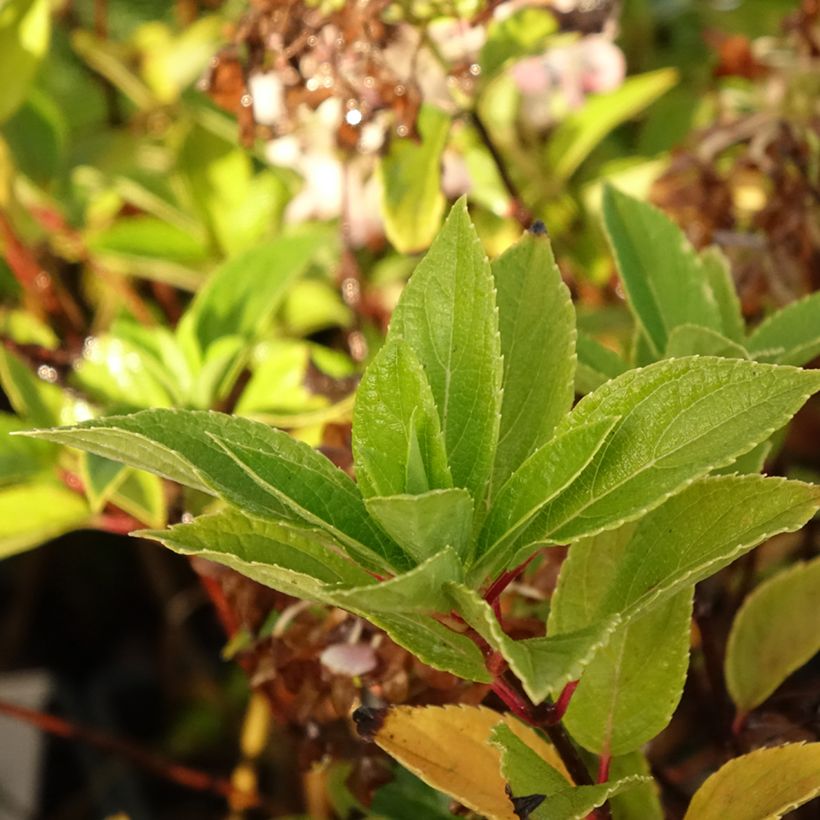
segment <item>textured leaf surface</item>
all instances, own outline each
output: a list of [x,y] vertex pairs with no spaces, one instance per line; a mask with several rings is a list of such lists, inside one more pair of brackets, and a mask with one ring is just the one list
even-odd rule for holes
[[483,497],[491,472],[498,435],[502,366],[492,276],[478,238],[467,214],[466,200],[462,199],[455,205],[425,258],[418,266],[406,287],[392,318],[387,340],[403,338],[413,349],[426,372],[437,405],[454,485],[468,489],[478,504]]
[[421,140],[409,138],[391,140],[387,154],[380,160],[379,173],[382,183],[382,210],[386,235],[400,253],[410,253],[424,249],[432,242],[440,225],[445,206],[445,198],[441,188],[441,159],[451,124],[451,117],[439,108],[427,104],[421,108],[417,125]]
[[791,674],[820,652],[820,558],[807,563],[799,563],[763,583],[750,594],[737,614],[729,636],[725,663],[726,681],[729,692],[740,711],[746,712],[758,706]]
[[506,724],[500,724],[494,728],[489,741],[500,750],[502,775],[509,785],[513,800],[538,795],[545,799],[526,815],[533,820],[582,820],[595,808],[602,805],[613,795],[645,783],[650,779],[634,775],[621,780],[592,785],[576,786],[513,733]]
[[400,706],[389,709],[374,737],[375,742],[389,754],[431,786],[447,793],[468,807],[488,818],[515,820],[513,808],[505,792],[505,784],[500,771],[500,753],[489,741],[493,728],[503,724],[530,749],[557,768],[563,768],[553,748],[533,731],[508,715],[503,716],[486,708],[471,706],[421,707]]
[[604,222],[630,305],[657,358],[666,349],[670,332],[679,324],[694,324],[720,332],[723,328],[720,310],[713,294],[701,261],[681,230],[664,214],[652,205],[635,199],[611,187],[604,190],[603,205]]
[[555,434],[611,416],[621,417],[607,441],[572,485],[538,514],[520,541],[524,544],[550,539],[561,544],[617,525],[648,510],[695,479],[745,453],[785,423],[811,394],[820,388],[820,373],[751,362],[704,357],[667,360],[620,376],[582,399]]
[[820,743],[795,743],[777,747],[761,749],[730,761],[708,779],[694,795],[684,820],[766,820],[780,817],[820,794]]
[[393,340],[382,348],[367,369],[357,390],[353,424],[353,447],[358,483],[364,496],[389,496],[407,493],[419,494],[433,489],[453,487],[444,439],[434,398],[424,370],[410,346],[402,340]]
[[450,545],[459,556],[464,556],[471,536],[473,513],[473,500],[466,490],[455,488],[447,490],[435,490],[419,495],[406,495],[369,498],[365,503],[368,512],[395,541],[417,562],[423,561]]
[[500,487],[528,456],[549,439],[556,425],[570,409],[573,402],[575,319],[569,292],[562,280],[547,236],[528,233],[492,263],[492,271],[495,284],[501,347],[503,358],[503,396],[499,437],[493,476],[494,487]]
[[793,365],[804,365],[820,354],[820,293],[815,293],[785,307],[772,315],[757,327],[748,339],[748,348],[755,357],[761,360]]

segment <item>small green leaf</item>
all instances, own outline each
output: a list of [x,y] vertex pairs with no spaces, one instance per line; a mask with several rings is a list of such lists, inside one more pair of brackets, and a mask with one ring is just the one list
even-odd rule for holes
[[495,727],[490,737],[490,743],[497,747],[501,753],[501,773],[509,785],[511,800],[538,795],[544,797],[543,801],[525,815],[533,820],[583,820],[597,807],[602,805],[611,797],[623,791],[650,782],[650,778],[634,775],[619,780],[593,785],[575,786],[568,782],[565,777],[519,738],[507,725],[502,723]]
[[652,777],[650,765],[645,754],[639,750],[626,755],[613,756],[610,766],[610,778],[617,780],[638,774],[647,778],[646,782],[612,797],[608,802],[614,820],[663,820],[664,814],[660,799],[658,786]]
[[700,252],[700,260],[708,283],[721,315],[722,332],[726,337],[739,344],[743,343],[745,335],[745,324],[741,306],[731,272],[729,261],[717,246],[711,246]]
[[760,749],[729,761],[706,781],[694,795],[684,820],[768,820],[781,817],[820,794],[820,743],[793,743],[782,746]]
[[93,253],[103,253],[152,258],[155,257],[183,264],[195,264],[207,261],[208,251],[201,237],[184,228],[150,215],[141,215],[118,219],[109,226],[88,235],[86,240],[89,250]]
[[662,212],[648,203],[642,202],[608,185],[604,190],[603,201],[604,222],[630,306],[657,359],[665,351],[672,329],[681,324],[693,324],[720,332],[723,328],[721,313],[701,261],[681,230]]
[[60,388],[37,377],[18,356],[0,346],[0,384],[12,407],[18,415],[31,424],[45,426],[60,422],[61,411],[66,406],[66,398]]
[[576,341],[577,355],[578,359],[575,377],[575,390],[582,395],[589,393],[596,389],[609,380],[615,378],[628,370],[628,364],[614,351],[600,343],[593,337],[580,331]]
[[613,527],[646,512],[696,478],[731,462],[780,428],[820,386],[820,373],[751,362],[703,357],[668,360],[625,373],[582,399],[555,434],[611,416],[621,416],[607,442],[573,484],[540,512],[519,540],[523,546],[548,539],[562,544]]
[[744,347],[716,331],[699,325],[689,324],[681,324],[674,327],[669,334],[664,358],[671,358],[698,355],[718,356],[728,358],[748,359],[749,355]]
[[820,354],[820,293],[814,293],[783,308],[766,319],[753,331],[748,340],[748,349],[754,357],[762,361],[768,361],[799,366],[807,363]]
[[528,233],[492,263],[503,364],[503,395],[498,445],[493,475],[493,485],[496,489],[539,447],[551,437],[556,425],[570,410],[573,402],[575,318],[571,299],[554,259],[548,237]]
[[19,419],[9,414],[0,413],[0,485],[15,484],[26,481],[49,470],[57,458],[57,448],[45,442],[10,435],[10,433],[27,430],[27,426]]
[[126,477],[128,470],[123,464],[89,453],[81,454],[79,471],[83,486],[90,508],[94,513],[98,513],[105,505],[118,486]]
[[502,370],[493,283],[490,267],[467,212],[466,200],[461,199],[452,209],[442,229],[408,283],[393,315],[387,340],[401,338],[411,346],[425,370],[437,405],[454,485],[471,491],[478,510],[490,476],[498,437]]
[[156,528],[165,526],[168,514],[164,488],[162,480],[155,475],[139,470],[129,470],[123,482],[117,486],[111,498],[111,502],[148,526]]
[[763,703],[789,675],[801,667],[820,651],[820,558],[807,563],[799,563],[761,584],[748,597],[737,614],[729,636],[725,664],[727,688],[740,712],[748,712]]
[[432,105],[422,105],[417,123],[420,141],[409,138],[393,138],[387,152],[379,162],[378,173],[382,186],[382,213],[387,236],[396,249],[403,253],[417,252],[429,246],[439,229],[446,202],[441,187],[441,159],[452,120],[447,113]]
[[[290,590],[276,586],[277,570],[309,576],[322,584],[342,584],[356,586],[374,582],[372,577],[347,559],[342,550],[321,533],[278,522],[253,518],[231,507],[216,513],[198,517],[189,523],[176,525],[166,530],[146,530],[134,534],[158,541],[175,551],[187,555],[197,555],[219,563],[227,564],[262,583],[285,592]],[[292,581],[290,576],[283,574],[283,578]]]
[[434,398],[423,368],[411,347],[401,339],[392,339],[379,352],[367,369],[357,392],[353,423],[353,449],[359,486],[364,496],[391,496],[406,493],[423,493],[432,489],[445,489],[453,486],[442,432]]
[[677,83],[678,75],[674,69],[666,68],[631,76],[616,90],[605,94],[594,94],[589,96],[582,107],[568,116],[555,128],[546,144],[546,162],[551,176],[559,180],[568,179],[598,144],[617,126],[633,118]]
[[417,562],[421,562],[448,546],[452,547],[459,556],[465,556],[471,534],[473,517],[473,500],[466,490],[456,488],[444,490],[434,490],[420,495],[402,495],[369,498],[364,502],[368,512],[393,539]]
[[90,525],[91,519],[90,510],[81,496],[56,483],[34,481],[0,489],[0,559],[34,547],[72,530]]

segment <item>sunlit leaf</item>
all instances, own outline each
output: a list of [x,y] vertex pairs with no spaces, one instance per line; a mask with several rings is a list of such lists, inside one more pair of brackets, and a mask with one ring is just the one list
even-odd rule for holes
[[814,293],[779,310],[759,325],[749,337],[748,347],[753,356],[760,360],[795,365],[804,365],[820,354],[820,293]]

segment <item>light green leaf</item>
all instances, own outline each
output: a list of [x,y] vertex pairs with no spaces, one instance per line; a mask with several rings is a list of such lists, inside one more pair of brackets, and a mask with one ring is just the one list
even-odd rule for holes
[[207,409],[227,397],[240,374],[249,352],[248,340],[236,335],[227,335],[217,339],[208,347],[200,370],[194,382],[189,401],[192,406],[201,409]]
[[11,435],[9,433],[26,430],[27,426],[19,419],[9,414],[0,413],[0,486],[19,483],[30,479],[50,469],[57,457],[57,449],[48,443]]
[[0,88],[0,123],[8,119],[25,99],[40,62],[47,50],[49,41],[51,6],[48,0],[6,0],[0,7],[0,77],[4,78]]
[[395,337],[382,348],[367,369],[357,391],[353,423],[353,449],[359,486],[364,496],[391,496],[406,493],[422,493],[432,489],[445,489],[453,486],[444,441],[434,397],[423,368],[409,344]]
[[490,737],[490,743],[498,748],[501,754],[501,772],[508,784],[512,801],[525,797],[544,796],[544,801],[529,810],[526,816],[532,820],[581,820],[586,817],[597,807],[602,805],[611,797],[631,788],[651,782],[649,778],[638,775],[629,776],[621,780],[592,785],[574,786],[567,782],[566,778],[519,738],[506,724],[500,723],[494,729]]
[[582,107],[565,118],[555,129],[547,142],[546,161],[551,175],[560,180],[568,179],[597,145],[617,126],[633,118],[677,83],[678,75],[674,69],[665,68],[654,71],[628,77],[618,89],[609,93],[589,96]]
[[807,563],[801,562],[761,584],[747,598],[735,618],[728,640],[725,664],[726,681],[729,692],[741,713],[748,712],[763,703],[789,675],[801,667],[820,651],[820,557]]
[[[230,566],[257,581],[289,594],[304,587],[289,572],[307,576],[322,584],[340,584],[360,586],[375,582],[373,578],[349,560],[340,548],[321,533],[278,522],[253,518],[231,507],[217,513],[198,517],[191,522],[174,526],[169,529],[138,531],[135,535],[159,541],[174,551],[187,555],[195,555]],[[276,582],[280,575],[287,588],[277,586]],[[312,586],[313,591],[320,592],[320,586]]]
[[592,392],[607,381],[620,375],[629,368],[628,364],[614,351],[597,341],[594,337],[579,331],[576,341],[577,357],[578,358],[575,377],[575,390],[582,395]]
[[142,257],[155,257],[183,264],[193,264],[204,262],[208,256],[208,251],[201,237],[182,227],[149,215],[141,215],[118,219],[109,226],[89,234],[86,239],[89,250],[93,253],[110,253]]
[[468,492],[460,488],[436,490],[417,495],[399,495],[384,497],[373,497],[366,500],[365,505],[369,513],[392,538],[417,562],[421,562],[448,546],[452,547],[459,556],[465,556],[471,534],[473,517],[473,501]]
[[493,19],[488,27],[486,41],[482,47],[479,58],[482,82],[486,83],[491,79],[510,61],[521,59],[532,54],[543,53],[549,37],[557,31],[557,25],[554,16],[543,8],[530,7],[521,9],[502,19]]
[[388,339],[404,339],[413,349],[426,372],[438,410],[454,484],[470,491],[478,509],[490,477],[498,436],[502,370],[492,274],[467,211],[466,200],[462,198],[453,207],[441,231],[408,283],[392,318]]
[[781,817],[820,794],[820,743],[792,743],[783,746],[759,749],[730,761],[709,778],[694,795],[684,820],[768,820]]
[[34,481],[0,489],[0,559],[42,544],[67,532],[90,524],[91,517],[89,509],[82,497],[59,484]]
[[638,774],[647,778],[646,782],[612,797],[608,802],[614,820],[663,820],[664,814],[659,797],[659,789],[651,774],[651,768],[644,752],[636,751],[626,755],[613,756],[610,766],[610,778],[617,780]]
[[750,335],[747,346],[752,355],[759,360],[800,366],[820,355],[820,293],[814,293],[783,308],[766,319]]
[[665,352],[665,358],[671,358],[698,355],[720,356],[726,358],[749,359],[749,355],[744,347],[716,331],[699,325],[689,324],[676,325],[670,332]]
[[638,200],[608,185],[603,194],[604,223],[630,306],[656,358],[665,351],[672,328],[682,324],[694,324],[720,332],[723,328],[720,308],[713,293],[701,260],[679,227],[653,205]]
[[31,424],[46,426],[60,422],[61,412],[66,403],[66,398],[60,388],[37,377],[18,356],[0,345],[0,384],[12,407],[20,417]]
[[100,512],[118,486],[126,477],[128,469],[123,464],[89,453],[82,453],[79,463],[79,472],[90,508],[95,513]]
[[478,539],[476,565],[470,575],[477,580],[504,568],[513,557],[507,547],[514,542],[515,537],[538,513],[542,508],[569,486],[580,475],[603,445],[618,420],[614,418],[603,418],[590,425],[579,427],[554,437],[535,452],[521,465],[498,492]]
[[743,343],[745,335],[745,324],[741,306],[731,272],[729,261],[717,246],[711,246],[700,252],[700,260],[713,296],[717,304],[721,316],[722,332],[726,337],[739,344]]
[[164,488],[162,480],[155,475],[139,470],[128,470],[125,479],[116,488],[111,498],[112,503],[148,526],[156,528],[163,527],[167,522],[167,507]]
[[718,469],[713,472],[717,475],[747,474],[759,473],[763,470],[765,463],[773,449],[774,443],[771,437],[770,439],[759,444],[751,450],[739,457],[729,465]]
[[613,416],[621,416],[607,442],[573,484],[538,514],[519,540],[523,546],[548,539],[561,544],[616,526],[647,511],[694,480],[719,467],[727,465],[781,427],[820,386],[820,374],[753,362],[704,357],[668,360],[625,373],[582,399],[555,434]]
[[540,703],[552,692],[559,690],[567,683],[580,677],[584,669],[611,637],[620,622],[619,616],[609,617],[583,629],[553,637],[514,640],[508,637],[497,620],[490,606],[474,591],[462,585],[450,583],[447,588],[455,609],[487,642],[503,656],[533,702]]
[[390,143],[388,151],[379,161],[378,172],[382,187],[382,213],[387,236],[396,249],[403,253],[412,253],[426,248],[433,240],[440,225],[445,206],[445,198],[441,188],[441,160],[452,118],[440,109],[430,105],[422,105],[417,122],[420,140],[408,138],[394,138]]
[[493,475],[493,486],[497,489],[533,452],[550,438],[557,424],[571,408],[573,400],[575,319],[570,294],[555,263],[548,236],[528,233],[492,263],[503,364],[503,395],[498,445]]
[[316,251],[321,239],[315,231],[273,239],[231,258],[216,271],[198,293],[182,321],[178,334],[194,338],[202,355],[217,340],[225,336],[240,336],[249,342],[254,340],[270,319],[290,285],[304,270]]

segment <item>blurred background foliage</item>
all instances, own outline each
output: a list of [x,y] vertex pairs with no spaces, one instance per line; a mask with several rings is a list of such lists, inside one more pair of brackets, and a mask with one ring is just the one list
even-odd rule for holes
[[[212,408],[250,416],[289,430],[347,469],[352,396],[358,375],[379,344],[403,283],[437,231],[449,201],[465,192],[488,254],[496,255],[536,218],[545,222],[586,334],[626,356],[633,331],[599,221],[603,181],[662,205],[700,249],[715,243],[727,254],[746,318],[751,322],[817,288],[820,265],[820,8],[814,0],[505,0],[361,0],[140,0],[0,0],[0,478],[0,557],[17,556],[0,565],[0,670],[37,668],[47,683],[45,701],[73,719],[104,726],[164,755],[233,774],[236,789],[266,794],[266,815],[449,817],[447,804],[405,772],[395,776],[385,758],[352,738],[345,716],[365,686],[387,702],[481,702],[486,691],[426,668],[353,616],[302,604],[208,565],[187,563],[121,535],[141,526],[159,527],[202,510],[207,501],[142,472],[6,432],[147,407]],[[37,816],[79,818],[126,810],[132,817],[224,817],[224,804],[213,784],[198,794],[85,748],[53,744],[44,758]],[[652,753],[669,805],[683,802],[717,752],[705,740],[687,754],[675,722]],[[811,475],[818,467],[816,412],[797,424],[781,468]],[[368,647],[368,670],[355,673],[327,649],[348,644]],[[544,561],[527,582],[544,600],[558,572],[557,558]],[[543,604],[512,602],[523,635],[543,622]],[[791,740],[806,728],[785,708],[776,731]],[[811,547],[794,541],[770,548],[773,564]],[[14,799],[0,788],[0,811],[14,817]],[[254,815],[234,794],[231,811]]]

